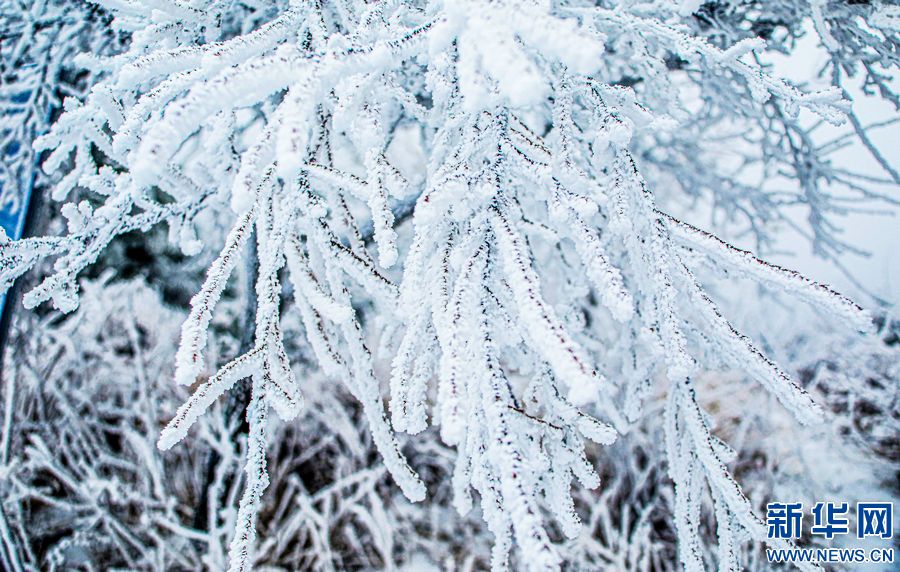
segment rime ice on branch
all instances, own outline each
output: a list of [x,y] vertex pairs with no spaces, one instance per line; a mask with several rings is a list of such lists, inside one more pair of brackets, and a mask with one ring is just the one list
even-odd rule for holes
[[[551,528],[575,539],[582,529],[570,489],[573,478],[586,488],[603,487],[586,453],[590,442],[607,446],[637,421],[657,379],[668,393],[667,446],[682,562],[688,570],[703,568],[697,517],[705,486],[713,497],[722,569],[737,569],[739,531],[767,543],[758,518],[726,466],[728,447],[712,434],[691,380],[699,371],[726,367],[755,379],[803,424],[821,420],[816,401],[731,323],[697,276],[697,262],[722,268],[813,305],[853,329],[868,328],[866,312],[827,287],[765,262],[665,213],[660,202],[664,178],[696,177],[647,150],[645,141],[678,140],[689,127],[679,85],[715,81],[714,105],[732,108],[731,122],[766,110],[788,124],[802,111],[840,125],[849,106],[838,89],[807,93],[768,73],[753,57],[765,43],[748,37],[722,47],[680,23],[697,4],[579,8],[536,0],[399,2],[271,2],[264,11],[217,1],[202,9],[185,0],[126,2],[101,1],[116,17],[115,26],[131,33],[130,49],[117,57],[87,61],[105,75],[83,102],[67,101],[66,112],[37,146],[52,152],[44,168],[67,170],[53,194],[58,201],[92,192],[95,201],[64,206],[69,234],[2,243],[0,282],[5,288],[45,257],[55,257],[54,271],[25,298],[29,307],[50,299],[63,312],[78,306],[78,276],[116,236],[165,222],[172,242],[191,255],[204,246],[196,222],[208,212],[231,228],[210,268],[185,320],[176,365],[176,382],[197,387],[160,435],[159,448],[174,447],[216,400],[245,378],[251,378],[246,486],[231,547],[231,570],[252,567],[257,509],[267,486],[266,439],[269,409],[288,422],[303,406],[303,381],[295,376],[281,326],[283,312],[298,312],[316,365],[356,397],[386,467],[409,500],[423,500],[426,488],[404,457],[395,432],[420,433],[432,422],[457,453],[453,475],[454,505],[465,514],[478,491],[484,518],[496,538],[491,567],[506,570],[514,544],[526,568],[555,571],[562,565]],[[218,368],[205,361],[211,318],[250,240],[257,248],[256,317],[252,348]],[[375,338],[391,352],[389,417],[382,402]],[[403,165],[402,131],[416,132],[424,165]]]

